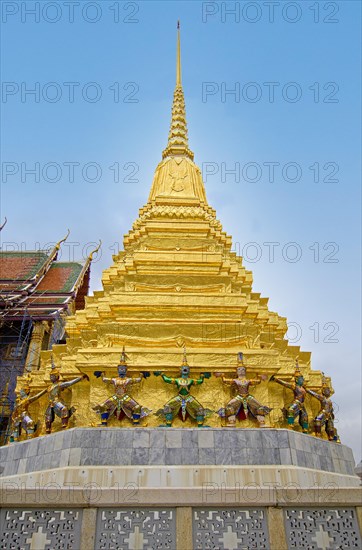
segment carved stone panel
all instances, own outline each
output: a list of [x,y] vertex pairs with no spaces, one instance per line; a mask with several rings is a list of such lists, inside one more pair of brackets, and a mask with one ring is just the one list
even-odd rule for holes
[[176,513],[175,509],[168,508],[164,509],[112,509],[108,508],[98,510],[96,536],[96,542],[95,547],[98,549],[116,550],[120,549],[125,550],[134,550],[138,549],[149,550],[175,550],[176,546]]
[[202,550],[212,549],[225,550],[243,550],[248,548],[252,548],[260,550],[269,550],[269,541],[266,515],[266,511],[260,508],[242,509],[227,508],[223,509],[193,509],[193,532],[194,550]]
[[80,541],[82,510],[74,509],[75,510],[34,509],[30,510],[12,509],[0,509],[0,524],[1,542],[0,547],[8,549],[37,550],[60,550],[80,548]]
[[289,549],[328,550],[355,548],[362,548],[362,544],[357,521],[355,508],[324,509],[289,508],[285,510],[285,526]]

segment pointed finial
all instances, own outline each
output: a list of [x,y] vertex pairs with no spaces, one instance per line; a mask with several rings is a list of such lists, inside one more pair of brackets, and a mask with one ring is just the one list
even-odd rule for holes
[[243,365],[243,353],[241,352],[240,351],[237,355],[237,364],[239,365]]
[[102,242],[103,241],[99,240],[99,243],[97,247],[92,251],[91,252],[88,257],[88,260],[91,261],[93,260],[93,255],[98,252],[102,244]]
[[193,152],[188,148],[188,139],[186,117],[184,95],[182,86],[181,71],[181,57],[180,34],[180,23],[178,20],[177,27],[177,40],[176,63],[176,83],[173,100],[171,120],[168,142],[166,149],[163,151],[162,156],[164,158],[172,156],[185,156],[193,160],[194,156]]
[[180,36],[180,21],[178,21],[177,24],[177,46],[176,67],[176,86],[182,86],[181,71],[181,57]]
[[60,245],[64,242],[66,241],[69,236],[70,232],[69,228],[68,228],[66,236],[57,243],[55,247],[57,251],[58,250],[60,249]]

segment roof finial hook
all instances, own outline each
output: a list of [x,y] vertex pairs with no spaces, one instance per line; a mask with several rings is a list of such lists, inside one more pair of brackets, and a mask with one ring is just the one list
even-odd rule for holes
[[101,239],[100,241],[99,239],[99,243],[97,247],[92,251],[91,252],[88,257],[88,260],[91,261],[93,260],[93,255],[97,253],[101,247],[102,243]]
[[62,243],[66,241],[70,234],[70,229],[68,228],[66,236],[58,242],[57,243],[55,247],[57,251],[58,250],[59,250]]

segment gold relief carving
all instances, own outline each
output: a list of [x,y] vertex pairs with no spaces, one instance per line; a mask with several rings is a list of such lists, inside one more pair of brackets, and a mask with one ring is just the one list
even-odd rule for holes
[[129,287],[128,290],[132,290],[142,292],[183,292],[203,294],[212,293],[219,293],[225,291],[225,284],[220,284],[212,286],[187,286],[178,284],[172,285],[154,285],[143,283],[129,283]]
[[178,243],[177,245],[173,245],[167,246],[166,244],[157,246],[153,245],[144,246],[140,247],[140,250],[158,251],[167,252],[171,251],[202,252],[219,252],[223,249],[221,247],[217,247],[214,245],[207,245],[209,244],[202,245],[198,245],[192,246],[182,245]]
[[127,291],[131,291],[131,292],[136,290],[136,286],[134,282],[126,282],[125,285],[125,290]]
[[98,345],[98,341],[97,339],[94,339],[86,341],[88,346],[95,347],[99,346]]
[[169,165],[169,175],[171,179],[171,186],[170,190],[178,193],[182,191],[188,192],[188,194],[192,194],[192,190],[187,188],[188,185],[190,185],[190,179],[189,175],[187,171],[186,161],[183,159],[172,159]]
[[180,336],[178,337],[177,337],[175,341],[176,341],[177,346],[184,349],[186,348],[186,343],[184,339]]
[[[145,336],[140,337],[136,335],[135,336],[129,335],[127,337],[127,342],[133,346],[145,346],[149,349],[162,347],[167,348],[171,348],[176,345],[182,348],[185,343],[187,347],[197,345],[199,349],[208,348],[220,348],[221,342],[223,349],[229,348],[234,348],[236,343],[246,349],[256,349],[253,347],[254,339],[248,336],[241,337],[239,336],[225,337],[221,340],[216,338],[214,340],[208,338],[203,341],[198,338],[186,337],[181,336],[179,341],[176,337],[164,338],[158,338],[156,342],[154,338]],[[105,347],[123,346],[125,339],[123,336],[113,336],[109,338]]]
[[222,227],[219,221],[215,219],[214,214],[209,212],[207,208],[199,206],[185,206],[176,204],[174,205],[154,205],[142,214],[137,222],[136,227],[139,227],[148,220],[161,217],[176,218],[204,219],[210,223],[216,228],[221,230]]

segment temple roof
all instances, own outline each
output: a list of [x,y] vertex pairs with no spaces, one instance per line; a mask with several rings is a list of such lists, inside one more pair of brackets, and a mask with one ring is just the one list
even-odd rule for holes
[[0,251],[0,317],[6,320],[20,319],[25,313],[35,320],[49,320],[58,314],[65,311],[70,312],[70,307],[76,310],[84,308],[86,296],[89,288],[90,268],[92,253],[85,262],[56,262],[60,245],[60,241],[52,250],[42,250],[21,252],[5,251]]
[[41,272],[49,258],[49,253],[40,250],[38,251],[16,252],[0,252],[0,279],[1,283],[0,292],[4,289],[8,290],[12,289],[21,290],[33,283],[38,273]]
[[51,266],[45,276],[37,287],[36,291],[37,293],[42,292],[48,293],[57,292],[71,292],[74,288],[77,282],[83,267],[82,263],[68,262],[54,262]]

